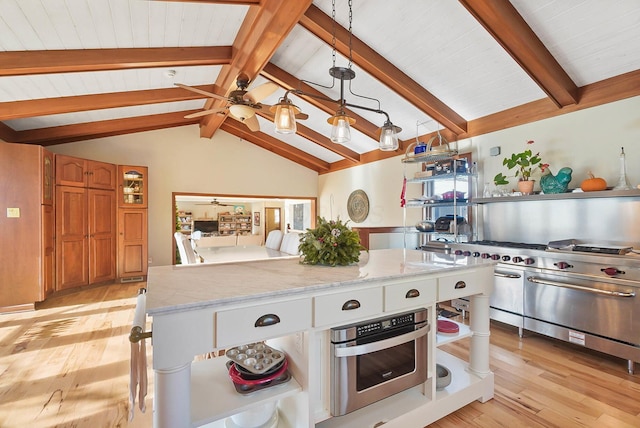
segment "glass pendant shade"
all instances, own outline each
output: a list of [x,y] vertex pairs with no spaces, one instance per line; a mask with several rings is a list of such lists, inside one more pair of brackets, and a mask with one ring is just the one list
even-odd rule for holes
[[276,106],[276,110],[274,120],[275,128],[275,132],[281,134],[291,134],[296,133],[297,128],[296,124],[295,115],[295,110],[292,105],[281,104]]
[[351,141],[350,130],[350,125],[355,123],[355,119],[349,117],[341,111],[339,111],[333,116],[328,119],[327,122],[332,125],[332,129],[330,138],[332,142],[339,144],[346,144]]
[[400,128],[394,125],[387,121],[381,129],[380,137],[379,142],[379,149],[383,151],[394,151],[399,148],[399,144],[397,135],[401,130]]

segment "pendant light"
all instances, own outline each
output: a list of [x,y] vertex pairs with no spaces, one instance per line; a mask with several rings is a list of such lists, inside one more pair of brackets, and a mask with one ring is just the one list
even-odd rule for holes
[[[351,127],[355,122],[354,118],[349,117],[345,109],[346,107],[360,109],[384,115],[386,119],[383,126],[379,130],[380,135],[379,144],[379,149],[385,151],[397,150],[399,146],[398,139],[398,133],[402,131],[400,127],[393,125],[387,113],[380,109],[380,101],[375,98],[355,94],[349,89],[350,94],[360,98],[372,100],[378,103],[377,108],[368,107],[347,102],[345,98],[344,87],[345,81],[350,81],[354,79],[356,74],[351,68],[352,62],[351,40],[352,36],[352,0],[348,0],[349,12],[349,62],[348,67],[340,67],[335,65],[336,51],[336,39],[335,0],[332,0],[333,33],[333,66],[328,70],[333,79],[334,84],[330,88],[334,87],[336,78],[340,83],[340,98],[336,100],[320,95],[310,93],[297,89],[287,90],[277,104],[271,107],[270,111],[275,114],[274,122],[275,126],[275,132],[281,134],[296,133],[296,115],[300,115],[300,109],[291,102],[289,94],[299,95],[331,102],[337,104],[336,113],[327,120],[332,127],[330,140],[338,144],[348,144],[351,140]],[[304,81],[313,85],[327,87],[308,81]]]

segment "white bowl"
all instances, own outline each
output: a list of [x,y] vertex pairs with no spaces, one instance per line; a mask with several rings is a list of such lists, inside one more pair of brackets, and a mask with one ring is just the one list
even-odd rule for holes
[[446,367],[440,364],[436,364],[436,377],[437,375],[436,384],[436,389],[441,390],[448,386],[451,382],[451,374],[450,370]]
[[277,416],[277,401],[266,403],[255,407],[251,409],[231,416],[230,420],[235,424],[230,426],[242,428],[259,428],[268,427],[268,423],[273,420],[275,414]]

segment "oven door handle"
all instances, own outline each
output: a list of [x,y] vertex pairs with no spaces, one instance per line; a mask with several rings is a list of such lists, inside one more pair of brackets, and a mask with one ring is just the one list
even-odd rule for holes
[[519,274],[510,274],[498,272],[494,272],[494,276],[503,278],[516,279],[521,278],[521,275]]
[[554,281],[546,280],[535,277],[527,277],[527,280],[532,283],[555,286],[572,289],[583,291],[595,294],[600,294],[609,296],[629,298],[635,297],[635,292],[631,291],[630,292],[616,291],[604,290],[582,286],[574,284],[564,283]]
[[414,331],[386,339],[365,344],[347,347],[336,347],[334,350],[334,357],[350,357],[374,352],[389,348],[408,342],[415,340],[427,334],[430,329],[430,325],[427,324],[422,327]]

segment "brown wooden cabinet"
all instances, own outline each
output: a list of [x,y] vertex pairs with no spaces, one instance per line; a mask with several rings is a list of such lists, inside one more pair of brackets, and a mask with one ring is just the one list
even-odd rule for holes
[[118,177],[119,181],[118,190],[119,193],[118,198],[119,199],[118,206],[122,208],[147,208],[147,180],[148,168],[143,166],[120,165],[118,168]]
[[121,279],[137,277],[146,275],[148,266],[147,259],[147,209],[119,209],[119,215],[118,228],[119,232],[118,239],[119,260],[118,267],[118,275]]
[[147,223],[148,217],[147,211],[148,203],[147,199],[148,185],[148,168],[143,166],[119,165],[118,170],[118,275],[121,281],[136,281],[143,280],[147,273],[148,265],[148,249],[147,245],[148,227]]
[[88,216],[87,189],[81,187],[63,186],[57,186],[56,191],[56,259],[57,273],[56,290],[86,285],[89,283],[88,254]]
[[113,164],[63,155],[56,155],[56,185],[83,187],[98,189],[115,190],[117,181],[117,167]]
[[116,189],[117,166],[112,164],[62,155],[56,155],[56,162],[56,249],[56,289],[58,290],[112,281],[116,279],[116,248],[117,244],[116,199]]
[[0,243],[0,261],[0,312],[18,310],[33,309],[35,302],[42,301],[52,289],[54,273],[53,197],[53,176],[54,158],[51,153],[39,146],[22,144],[0,143]]
[[57,290],[111,281],[116,278],[116,225],[115,194],[114,190],[90,189],[68,186],[57,186],[56,204],[57,268]]

